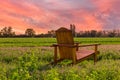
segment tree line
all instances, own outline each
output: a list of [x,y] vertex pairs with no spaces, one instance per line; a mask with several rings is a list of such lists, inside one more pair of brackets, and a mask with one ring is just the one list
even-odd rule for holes
[[103,30],[99,31],[93,30],[89,30],[91,31],[80,31],[79,33],[75,33],[77,34],[77,37],[120,37],[120,30]]
[[[14,32],[12,27],[5,27],[1,29],[0,32],[0,37],[55,37],[55,30],[51,30],[46,33],[36,34],[35,30],[31,28],[27,28],[24,33],[25,34],[17,34]],[[93,30],[89,30],[91,31],[83,31],[75,32],[74,30],[73,35],[75,37],[120,37],[120,30],[103,30],[99,31]]]

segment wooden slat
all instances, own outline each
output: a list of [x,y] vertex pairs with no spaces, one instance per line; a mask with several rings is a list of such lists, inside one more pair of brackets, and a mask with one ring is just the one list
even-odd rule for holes
[[74,40],[73,39],[72,32],[71,31],[67,29],[62,27],[63,28],[58,29],[56,32],[56,34],[57,42],[59,46],[58,45],[60,56],[61,59],[65,58],[72,59],[72,57],[73,51],[72,53],[73,49],[72,51],[73,48],[68,47],[64,47],[67,46],[74,45]]
[[77,60],[81,59],[85,57],[90,56],[90,55],[95,53],[95,51],[93,50],[80,50],[76,52],[77,58]]
[[[101,45],[99,44],[94,44],[82,45],[80,44],[79,46],[79,43],[74,43],[73,34],[72,36],[72,31],[71,31],[67,29],[62,27],[63,28],[58,29],[56,32],[57,44],[54,44],[50,47],[54,47],[54,63],[56,63],[62,60],[66,59],[70,59],[74,62],[72,63],[75,64],[79,61],[81,61],[91,56],[94,56],[94,64],[97,60],[97,53],[99,53],[99,51],[97,51],[97,49],[98,45]],[[86,47],[89,46],[93,46],[96,48],[93,50],[78,50],[78,47]],[[57,48],[59,49],[59,54],[60,58],[58,60],[57,57],[58,59],[57,55],[58,57],[57,51],[58,53]]]
[[80,45],[77,47],[81,47],[92,46],[97,46],[101,44],[87,44],[85,45]]

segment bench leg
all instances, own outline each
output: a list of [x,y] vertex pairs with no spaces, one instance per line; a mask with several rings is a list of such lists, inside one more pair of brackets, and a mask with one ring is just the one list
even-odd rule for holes
[[94,66],[96,64],[97,60],[97,53],[94,53]]

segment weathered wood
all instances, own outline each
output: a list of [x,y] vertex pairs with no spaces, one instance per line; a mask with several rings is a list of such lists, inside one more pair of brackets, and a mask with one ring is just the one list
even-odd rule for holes
[[97,47],[99,46],[95,45],[95,49],[94,58],[94,65],[97,61]]
[[97,46],[101,44],[88,44],[86,45],[80,45],[77,47],[81,47],[92,46]]
[[54,47],[54,62],[56,65],[57,61],[57,47]]
[[[71,63],[75,64],[79,62],[80,61],[84,60],[89,57],[92,56],[94,56],[94,64],[96,63],[97,59],[97,53],[100,53],[96,50],[98,49],[98,45],[101,45],[99,44],[94,44],[82,45],[80,44],[79,46],[79,43],[74,43],[73,34],[72,36],[72,31],[69,30],[63,27],[59,29],[56,31],[57,44],[53,44],[52,47],[54,47],[54,63],[56,63],[65,59],[70,59],[74,62]],[[88,46],[93,46],[96,48],[93,50],[78,50],[80,46],[81,47],[86,47]],[[57,47],[59,50],[59,58],[58,60]]]
[[[70,48],[70,45],[72,46],[74,43],[72,33],[71,31],[65,28],[61,28],[57,30],[56,33],[57,43],[61,46],[58,46],[60,55],[60,59],[66,59],[64,58],[68,59],[72,59],[72,55],[71,57],[72,53],[72,49],[74,48]],[[69,47],[67,47],[68,45]]]

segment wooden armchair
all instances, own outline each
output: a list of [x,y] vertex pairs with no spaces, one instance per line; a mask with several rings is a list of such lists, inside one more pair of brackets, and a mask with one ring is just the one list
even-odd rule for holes
[[[56,34],[57,44],[53,44],[52,47],[54,47],[54,64],[56,64],[56,63],[65,59],[69,59],[72,60],[72,63],[75,64],[78,62],[83,60],[91,56],[95,57],[94,58],[94,65],[97,60],[97,55],[99,52],[97,49],[99,44],[82,45],[80,44],[79,46],[79,43],[74,43],[73,35],[72,34],[71,30],[69,30],[63,27],[59,28],[61,29],[56,30]],[[94,46],[94,50],[78,50],[79,47],[86,47],[88,46]],[[58,56],[58,52],[59,54],[59,59]]]

